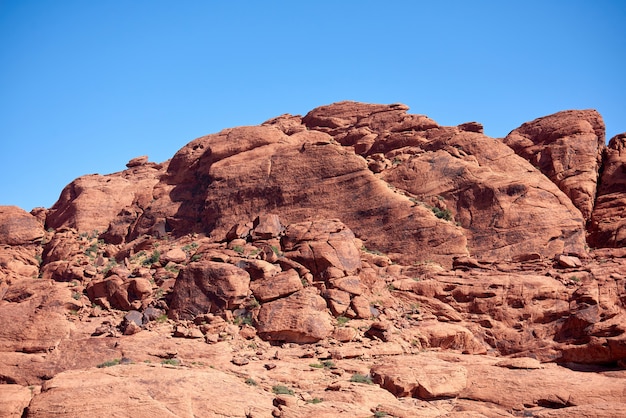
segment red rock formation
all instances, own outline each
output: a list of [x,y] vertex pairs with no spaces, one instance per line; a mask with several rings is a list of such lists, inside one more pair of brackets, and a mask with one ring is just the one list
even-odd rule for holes
[[537,167],[564,192],[580,210],[585,220],[589,220],[594,206],[602,152],[605,145],[605,127],[601,115],[595,110],[569,111],[560,112],[525,123],[507,135],[503,141],[520,155]]
[[592,247],[626,247],[626,133],[615,136],[611,139],[605,152],[603,163],[603,168],[596,202],[589,227],[589,242]]
[[143,211],[152,201],[152,189],[168,164],[148,164],[136,165],[132,163],[128,169],[118,173],[103,176],[98,174],[84,176],[75,180],[63,189],[59,199],[49,210],[46,220],[46,226],[50,228],[70,227],[82,232],[91,233],[95,231],[101,234],[107,232],[106,238],[109,242],[120,243],[126,238],[129,228]]
[[0,206],[0,245],[4,244],[9,245],[18,245],[29,244],[41,240],[44,234],[43,225],[34,216],[15,206]]
[[[34,210],[31,215],[12,207],[0,208],[0,383],[0,415],[40,417],[61,413],[79,416],[132,414],[138,417],[167,414],[186,415],[317,417],[354,416],[508,416],[512,414],[542,417],[621,416],[625,415],[626,317],[626,252],[621,247],[584,251],[584,218],[576,207],[588,207],[595,149],[570,143],[577,138],[587,138],[587,146],[600,136],[599,123],[590,112],[566,112],[526,124],[507,137],[542,163],[546,154],[563,191],[501,141],[484,136],[478,122],[443,128],[424,116],[407,114],[405,106],[344,102],[315,109],[303,118],[284,114],[257,127],[236,128],[200,138],[181,149],[169,165],[156,166],[142,157],[129,161],[128,170],[105,176],[88,176],[71,183],[51,210]],[[624,246],[624,134],[613,139],[606,151],[596,207],[588,225],[592,246]],[[579,161],[583,173],[560,168]],[[57,230],[42,230],[45,217]]]

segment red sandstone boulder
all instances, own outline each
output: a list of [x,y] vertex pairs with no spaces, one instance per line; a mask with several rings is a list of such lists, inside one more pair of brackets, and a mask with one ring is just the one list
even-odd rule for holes
[[326,302],[315,289],[308,287],[285,298],[263,304],[259,310],[257,332],[261,338],[271,341],[285,341],[299,343],[309,343],[316,342],[329,336],[333,329],[331,322],[331,317],[328,312]]
[[32,243],[41,240],[44,234],[43,225],[31,214],[15,206],[0,206],[0,244],[13,245],[20,245]]
[[585,220],[589,220],[594,206],[598,177],[605,140],[605,125],[599,113],[594,110],[569,110],[546,116],[524,124],[507,135],[503,141],[517,153],[537,167],[567,195],[581,212]]
[[589,228],[589,242],[592,247],[622,247],[626,246],[626,192],[626,133],[615,136],[611,139],[605,152],[603,163],[603,169],[597,198]]
[[172,292],[171,306],[168,315],[177,318],[193,319],[196,315],[212,312],[219,312],[226,309],[231,310],[237,308],[249,294],[250,275],[244,270],[228,263],[208,261],[201,261],[191,263],[180,271]]
[[374,382],[399,397],[414,397],[426,400],[457,397],[467,387],[467,371],[465,367],[434,358],[426,358],[419,356],[390,359],[383,364],[374,366],[371,371]]

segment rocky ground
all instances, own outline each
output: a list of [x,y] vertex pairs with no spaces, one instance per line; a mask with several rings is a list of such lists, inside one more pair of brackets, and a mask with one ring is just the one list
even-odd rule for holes
[[625,135],[618,135],[605,146],[603,121],[596,111],[566,111],[524,124],[503,139],[488,138],[476,122],[445,128],[425,116],[408,114],[405,106],[343,102],[315,109],[304,117],[284,115],[255,127],[233,128],[192,141],[167,162],[155,164],[142,157],[130,161],[121,173],[80,177],[65,188],[54,207],[26,212],[15,207],[0,206],[0,384],[0,417],[90,416],[357,417],[506,417],[626,417],[626,214]]

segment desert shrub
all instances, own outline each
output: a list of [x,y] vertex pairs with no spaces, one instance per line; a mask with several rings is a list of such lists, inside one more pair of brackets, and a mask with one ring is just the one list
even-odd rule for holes
[[293,390],[292,390],[287,387],[283,385],[274,385],[272,388],[272,392],[275,394],[283,394],[292,395],[294,394]]
[[358,373],[354,373],[350,379],[350,382],[360,383],[367,384],[372,384],[373,382],[370,376],[368,375],[363,375]]
[[114,359],[102,363],[98,365],[97,364],[97,368],[102,368],[111,367],[120,364],[121,360],[119,359]]
[[445,209],[443,210],[433,206],[432,210],[434,214],[437,218],[442,219],[447,221],[451,221],[452,219],[452,214],[450,210],[449,209]]

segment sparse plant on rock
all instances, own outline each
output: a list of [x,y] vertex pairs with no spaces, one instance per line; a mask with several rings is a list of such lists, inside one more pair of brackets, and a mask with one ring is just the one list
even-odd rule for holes
[[96,367],[98,368],[102,368],[111,367],[117,365],[118,365],[121,363],[121,359],[112,359],[114,360],[110,360],[97,365]]
[[350,382],[366,384],[373,384],[373,382],[370,376],[357,373],[354,373],[350,379]]
[[272,388],[272,392],[275,394],[279,394],[294,395],[294,391],[283,385],[274,385]]

